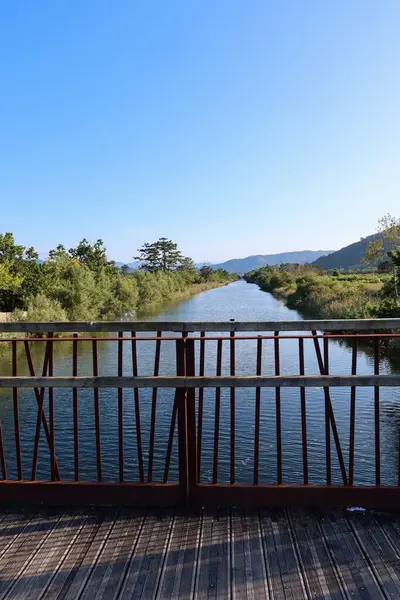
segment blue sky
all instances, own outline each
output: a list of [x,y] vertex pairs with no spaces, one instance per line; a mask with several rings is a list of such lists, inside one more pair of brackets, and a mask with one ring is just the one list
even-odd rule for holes
[[128,261],[142,243],[165,235],[177,241],[184,253],[198,260],[214,261],[253,254],[308,249],[337,249],[375,231],[377,219],[387,211],[400,217],[400,2],[396,0],[270,0],[179,0],[163,1],[59,0],[16,0],[0,6],[0,165],[1,231],[13,231],[21,244],[33,245],[43,254],[60,242],[69,247],[83,237],[104,239],[112,259]]

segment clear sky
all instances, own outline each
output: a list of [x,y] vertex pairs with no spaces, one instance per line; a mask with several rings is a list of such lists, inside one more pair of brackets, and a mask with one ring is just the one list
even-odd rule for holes
[[0,3],[0,169],[1,231],[13,231],[21,244],[33,245],[43,254],[60,242],[69,247],[83,237],[104,240],[112,258],[128,262],[143,242],[166,236],[178,242],[183,252],[197,260],[215,261],[252,254],[308,249],[337,249],[375,231],[377,219],[387,211],[400,217],[400,0],[60,0],[16,0]]

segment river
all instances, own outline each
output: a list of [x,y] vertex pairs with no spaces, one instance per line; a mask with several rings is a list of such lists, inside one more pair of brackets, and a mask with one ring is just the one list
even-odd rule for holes
[[[258,286],[240,281],[208,291],[144,317],[156,321],[269,320],[301,320],[301,316],[268,293],[260,291]],[[358,388],[356,405],[355,484],[374,484],[374,417],[373,388]],[[287,483],[302,483],[300,390],[284,388],[282,392],[283,481]],[[382,484],[396,484],[400,425],[400,392],[392,388],[382,388],[380,421]],[[243,483],[252,481],[254,441],[255,390],[237,389],[236,394],[236,480]],[[310,483],[324,483],[325,460],[324,396],[321,388],[306,390],[309,473]],[[73,436],[72,391],[55,389],[55,416],[56,450],[62,479],[73,479]],[[104,480],[113,481],[118,479],[118,438],[117,395],[115,390],[101,390],[101,437]],[[275,393],[274,389],[264,389],[261,394],[260,483],[276,483],[276,444]],[[82,480],[96,480],[96,462],[94,429],[93,391],[81,390],[79,396],[80,475]],[[30,478],[37,407],[32,390],[20,390],[21,441],[23,453],[24,477]],[[154,480],[161,480],[171,417],[173,390],[164,389],[158,392]],[[124,390],[124,441],[125,477],[127,481],[138,479],[138,465],[136,448],[133,391]],[[210,481],[212,468],[214,424],[215,390],[207,389],[204,398],[204,419],[201,481]],[[16,477],[12,394],[10,390],[3,390],[0,395],[0,415],[2,422],[9,478]],[[346,465],[348,460],[350,389],[346,388],[331,389],[331,398]],[[229,477],[230,390],[221,390],[221,423],[219,453],[219,482],[227,482]],[[256,374],[256,342],[244,340],[236,343],[236,371],[237,375]],[[330,341],[330,373],[335,374],[349,374],[351,366],[351,349],[335,341]],[[299,373],[297,340],[281,340],[281,373],[294,375]],[[99,342],[100,375],[115,375],[117,371],[117,351],[115,342]],[[140,390],[144,456],[148,456],[151,390]],[[138,342],[139,375],[151,375],[154,361],[154,342]],[[172,342],[161,343],[160,374],[175,374],[175,350]],[[64,343],[55,353],[55,375],[71,374],[71,347]],[[92,375],[91,347],[79,341],[79,375]],[[42,432],[39,459],[38,478],[47,479],[49,475],[49,459],[48,448]],[[262,373],[268,375],[274,373],[273,340],[264,341]],[[319,373],[312,340],[305,340],[306,374]],[[216,342],[210,340],[206,345],[206,375],[215,374]],[[358,359],[358,374],[373,373],[373,359],[361,350]],[[124,374],[132,374],[130,344],[124,344]],[[332,482],[342,482],[332,440]],[[175,438],[170,480],[177,480],[177,451]],[[223,374],[229,374],[229,347],[226,341],[223,352]],[[38,373],[44,345],[33,355]],[[381,373],[394,372],[387,360],[382,360]],[[3,373],[9,372],[9,362],[4,357],[0,363]],[[26,359],[20,357],[19,374],[26,373]]]

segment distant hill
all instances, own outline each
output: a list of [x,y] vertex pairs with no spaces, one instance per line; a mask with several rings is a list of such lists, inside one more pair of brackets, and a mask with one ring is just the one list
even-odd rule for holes
[[215,269],[220,268],[223,268],[232,273],[245,273],[267,265],[277,265],[285,263],[296,263],[298,264],[311,263],[320,257],[328,254],[333,251],[318,251],[304,250],[284,253],[265,255],[254,255],[243,258],[232,259],[222,263],[210,265]]
[[365,257],[368,244],[375,239],[377,239],[381,236],[378,233],[361,239],[357,242],[351,244],[326,256],[321,256],[312,263],[325,269],[340,269],[357,268],[362,266],[361,259]]

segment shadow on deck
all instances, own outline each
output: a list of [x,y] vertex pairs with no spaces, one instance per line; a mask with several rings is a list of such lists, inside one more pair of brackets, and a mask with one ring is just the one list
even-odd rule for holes
[[2,511],[0,518],[0,598],[62,599],[173,598],[244,598],[249,599],[280,598],[400,598],[400,517],[369,512],[315,512],[296,510],[262,510],[256,511],[228,510],[188,512],[167,510],[86,509],[44,509],[40,511]]

